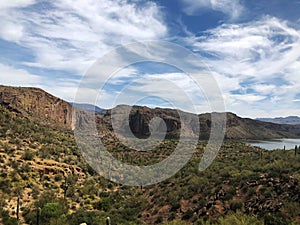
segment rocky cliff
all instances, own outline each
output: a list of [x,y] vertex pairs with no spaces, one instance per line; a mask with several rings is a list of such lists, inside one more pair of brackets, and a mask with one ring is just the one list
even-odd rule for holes
[[[129,127],[132,133],[137,137],[148,137],[151,133],[150,123],[155,119],[160,118],[155,127],[155,132],[159,132],[165,130],[168,138],[177,137],[181,135],[187,137],[194,136],[198,135],[197,121],[198,119],[197,115],[192,114],[172,109],[167,109],[157,108],[153,109],[143,106],[133,106],[121,105],[111,110],[107,110],[105,114],[102,118],[104,122],[111,131],[116,127],[120,128],[124,132],[126,132],[126,122],[129,122]],[[113,115],[115,127],[113,129],[111,118],[112,114]],[[128,116],[128,121],[123,120]]]
[[70,129],[72,128],[72,108],[71,104],[48,93],[42,90],[37,88],[17,87],[0,86],[0,103],[11,110],[19,113],[28,118],[32,118],[39,119],[44,123],[49,124],[58,124]]

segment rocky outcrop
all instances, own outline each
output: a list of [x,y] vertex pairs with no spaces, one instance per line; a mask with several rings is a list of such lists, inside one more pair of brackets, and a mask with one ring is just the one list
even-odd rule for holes
[[148,137],[151,133],[150,124],[152,120],[156,118],[160,118],[159,124],[156,124],[156,131],[160,131],[164,130],[164,126],[166,128],[167,136],[171,137],[178,136],[182,131],[185,133],[182,135],[186,135],[189,133],[194,133],[191,130],[187,131],[188,129],[184,130],[184,126],[180,119],[178,114],[176,110],[168,109],[163,109],[157,108],[153,109],[146,107],[134,106],[132,107],[123,105],[107,111],[103,118],[103,119],[111,131],[113,127],[111,123],[111,116],[113,115],[114,119],[114,123],[117,124],[117,127],[124,128],[123,132],[126,132],[126,125],[123,119],[124,118],[128,117],[129,127],[131,131],[135,136],[140,137]]
[[42,123],[58,124],[70,129],[72,128],[72,106],[64,100],[57,98],[46,92],[41,89],[35,88],[20,87],[16,87],[0,86],[0,103],[11,111],[20,112],[23,116],[41,119]]

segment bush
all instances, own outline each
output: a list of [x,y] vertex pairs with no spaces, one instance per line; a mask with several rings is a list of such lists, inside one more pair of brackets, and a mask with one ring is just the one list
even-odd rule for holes
[[42,214],[44,218],[58,218],[62,213],[60,205],[57,203],[47,203],[43,208],[42,210]]
[[163,218],[160,216],[158,216],[155,222],[155,223],[159,224],[163,222]]
[[181,207],[180,203],[176,201],[175,202],[171,202],[171,207],[170,211],[174,212],[175,211]]
[[227,200],[227,201],[232,199],[233,197],[234,195],[235,197],[236,191],[235,187],[231,187],[226,193],[224,199]]
[[188,211],[183,214],[182,219],[183,220],[190,220],[188,219],[192,218],[193,214],[193,211],[189,209]]
[[26,150],[23,155],[22,158],[22,159],[27,160],[32,160],[34,156],[34,153],[31,151],[30,150]]
[[219,219],[218,222],[221,225],[258,225],[263,225],[264,223],[255,216],[249,215],[247,215],[239,211],[238,212],[231,214],[228,215]]
[[10,217],[8,211],[1,209],[0,210],[0,218],[2,218],[2,221],[3,225],[14,225],[18,224],[18,222],[16,218],[14,218]]
[[290,221],[286,218],[284,217],[280,214],[273,214],[271,215],[265,215],[264,220],[264,224],[267,225],[283,225],[290,224]]
[[63,178],[62,174],[56,174],[54,178],[55,181],[57,182],[62,180]]
[[[85,223],[89,225],[94,225],[105,224],[105,219],[107,215],[100,214],[99,212],[91,211],[86,211],[81,209],[77,211],[77,212],[70,215],[67,215],[67,218],[70,225],[77,225],[83,223]],[[113,220],[112,222],[114,222]]]
[[238,210],[241,210],[243,206],[243,203],[239,201],[234,201],[230,203],[230,209],[235,212]]

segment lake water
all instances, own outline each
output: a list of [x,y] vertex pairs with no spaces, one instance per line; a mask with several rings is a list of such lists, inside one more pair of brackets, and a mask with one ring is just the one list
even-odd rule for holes
[[263,148],[268,150],[283,149],[285,145],[286,150],[293,149],[295,148],[295,145],[299,146],[300,144],[300,139],[273,139],[275,140],[261,141],[254,140],[252,141],[247,141],[247,143],[253,145],[251,146],[255,146]]

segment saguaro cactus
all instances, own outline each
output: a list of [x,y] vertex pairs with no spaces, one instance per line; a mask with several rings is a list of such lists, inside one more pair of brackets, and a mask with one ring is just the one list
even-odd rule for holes
[[111,225],[111,222],[110,217],[107,217],[106,220],[106,225]]
[[62,188],[64,191],[64,199],[66,199],[67,191],[69,187],[67,180],[67,178],[65,175],[65,180],[63,184],[62,183]]
[[40,217],[41,212],[41,208],[39,206],[37,209],[37,213],[36,217],[37,215],[36,219],[37,223],[35,224],[39,225]]
[[17,209],[16,214],[18,222],[19,224],[19,215],[20,201],[20,197],[18,194],[17,205]]

